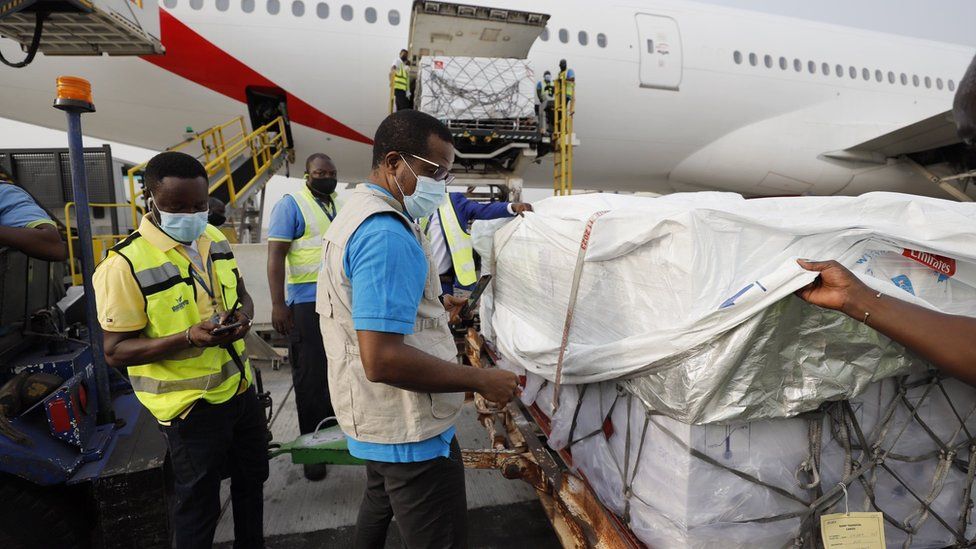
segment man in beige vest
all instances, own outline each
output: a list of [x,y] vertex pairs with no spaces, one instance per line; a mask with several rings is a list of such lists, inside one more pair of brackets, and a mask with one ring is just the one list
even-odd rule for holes
[[395,516],[406,547],[440,548],[466,547],[466,504],[463,467],[455,435],[455,422],[467,391],[477,392],[502,405],[515,396],[517,376],[499,369],[474,369],[458,365],[446,307],[456,311],[464,301],[441,295],[441,286],[428,243],[415,222],[433,213],[444,202],[454,156],[451,133],[435,118],[415,110],[402,110],[385,118],[374,137],[372,172],[367,183],[357,188],[324,235],[323,266],[318,280],[316,300],[327,357],[330,394],[342,430],[347,434],[351,455],[367,460],[367,485],[357,522],[356,548],[383,548],[390,520]]

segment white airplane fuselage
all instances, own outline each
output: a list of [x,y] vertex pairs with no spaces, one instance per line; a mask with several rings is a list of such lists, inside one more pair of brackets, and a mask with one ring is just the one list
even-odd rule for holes
[[[575,186],[582,189],[667,192],[690,189],[719,189],[752,195],[847,194],[884,190],[941,196],[940,191],[901,162],[851,164],[826,158],[825,153],[842,150],[950,109],[955,86],[973,55],[971,48],[746,11],[673,0],[624,0],[608,3],[579,0],[539,0],[526,7],[513,5],[511,0],[483,0],[479,4],[549,13],[548,38],[535,41],[528,58],[538,77],[565,57],[576,74],[575,130],[581,143],[575,154]],[[372,133],[388,111],[388,74],[396,54],[408,40],[411,3],[407,1],[327,2],[295,0],[167,0],[162,3],[162,40],[169,53],[155,60],[135,57],[51,57],[40,55],[27,69],[0,68],[0,117],[63,129],[64,115],[51,107],[55,77],[69,73],[92,81],[98,112],[83,119],[87,135],[159,150],[179,141],[187,125],[198,131],[247,112],[242,87],[270,82],[308,104],[307,110],[289,104],[298,159],[322,150],[336,159],[342,180],[355,181],[369,172]],[[525,186],[550,187],[552,167],[547,158],[526,170]],[[10,41],[0,40],[9,58],[19,55]],[[398,24],[391,24],[391,10],[398,14]]]

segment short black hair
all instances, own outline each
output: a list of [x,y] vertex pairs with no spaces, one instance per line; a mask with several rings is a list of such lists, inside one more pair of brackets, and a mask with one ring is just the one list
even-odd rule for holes
[[324,153],[314,153],[308,156],[305,162],[305,169],[306,173],[307,173],[312,162],[317,159],[323,159],[334,163],[331,158],[331,157]]
[[223,201],[216,197],[210,196],[208,203],[208,208],[212,209],[216,207],[226,207],[226,205]]
[[449,143],[453,143],[453,138],[446,126],[437,119],[430,115],[413,109],[406,109],[389,115],[383,121],[378,128],[374,137],[372,160],[372,168],[378,168],[389,151],[409,153],[424,157],[429,154],[428,146],[430,137],[434,136]]
[[143,180],[145,189],[151,192],[155,190],[164,178],[169,177],[192,179],[202,177],[205,181],[209,180],[206,170],[202,164],[194,157],[181,152],[167,151],[156,155],[147,163],[144,171]]

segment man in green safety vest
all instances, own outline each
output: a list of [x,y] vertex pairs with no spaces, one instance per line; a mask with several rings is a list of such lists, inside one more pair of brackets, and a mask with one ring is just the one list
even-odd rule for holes
[[230,473],[236,547],[263,547],[263,485],[269,474],[267,447],[269,438],[263,409],[252,386],[254,378],[243,340],[249,330],[254,309],[229,243],[219,230],[208,224],[208,173],[196,158],[180,152],[164,152],[153,157],[145,167],[144,180],[147,211],[138,229],[111,249],[93,275],[99,322],[104,331],[104,356],[111,367],[127,367],[131,385],[138,399],[154,415],[167,442],[175,487],[173,527],[176,548],[210,547],[221,511],[220,486],[224,474]]
[[[302,434],[313,432],[323,419],[334,415],[327,380],[327,361],[320,331],[318,315],[315,311],[316,282],[321,263],[322,237],[339,211],[336,196],[337,169],[330,157],[322,153],[315,153],[306,160],[305,184],[296,192],[285,195],[274,207],[271,215],[268,237],[268,261],[267,268],[272,304],[272,323],[277,332],[289,336],[289,361],[291,366],[299,425]],[[325,464],[306,464],[303,471],[307,479],[314,481],[326,478]]]
[[565,83],[565,89],[566,103],[571,103],[575,93],[575,73],[573,69],[568,69],[566,59],[561,59],[559,63],[559,79]]
[[443,294],[453,294],[454,288],[470,289],[477,281],[478,277],[475,267],[473,248],[468,230],[471,222],[477,220],[488,220],[516,216],[532,210],[531,204],[525,203],[496,202],[486,204],[467,199],[462,193],[452,192],[435,213],[420,220],[421,229],[427,235],[431,245],[431,252],[440,277]]
[[408,52],[406,49],[401,49],[398,58],[392,67],[392,73],[394,96],[396,111],[413,108],[412,100],[409,96],[410,92],[410,82]]

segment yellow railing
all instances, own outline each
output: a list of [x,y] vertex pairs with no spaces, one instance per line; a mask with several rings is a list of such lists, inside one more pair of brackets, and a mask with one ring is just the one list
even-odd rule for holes
[[[78,270],[78,260],[74,242],[80,238],[76,235],[72,235],[71,210],[76,207],[74,202],[67,202],[64,208],[67,246],[69,256],[68,261],[72,285],[79,285],[83,283],[81,274]],[[127,234],[92,234],[93,256],[97,262],[102,259],[109,248],[127,236]],[[90,207],[115,208],[132,208],[138,215],[142,208],[131,203],[89,203]],[[133,219],[133,228],[138,227],[138,220],[140,216],[136,215]]]
[[575,93],[567,102],[566,92],[566,76],[560,76],[555,82],[553,117],[553,130],[551,140],[554,164],[554,195],[572,195],[573,185],[573,117],[575,106]]

